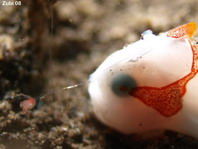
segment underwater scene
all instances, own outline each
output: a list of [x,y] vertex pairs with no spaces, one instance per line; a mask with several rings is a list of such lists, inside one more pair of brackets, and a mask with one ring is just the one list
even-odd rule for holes
[[198,18],[198,0],[192,0],[111,0],[0,0],[0,149],[193,149],[198,148],[198,67],[198,34],[197,30]]

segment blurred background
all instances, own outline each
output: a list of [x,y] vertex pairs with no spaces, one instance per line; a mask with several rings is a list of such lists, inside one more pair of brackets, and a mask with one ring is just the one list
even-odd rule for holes
[[[143,31],[150,29],[157,34],[168,30],[179,25],[198,20],[198,0],[192,0],[115,0],[27,0],[0,0],[0,148],[5,149],[69,149],[69,148],[76,149],[80,148],[91,149],[120,149],[118,148],[151,149],[198,148],[198,140],[178,133],[167,131],[159,136],[145,139],[136,135],[125,136],[114,131],[98,122],[92,113],[92,111],[87,90],[87,84],[71,90],[64,91],[58,90],[66,86],[86,82],[90,75],[109,54],[121,48],[125,45],[139,40]],[[20,114],[20,102],[22,97],[20,93],[30,96],[35,98],[37,104],[33,110],[24,115]],[[56,93],[46,97],[40,102],[39,97],[55,91]]]

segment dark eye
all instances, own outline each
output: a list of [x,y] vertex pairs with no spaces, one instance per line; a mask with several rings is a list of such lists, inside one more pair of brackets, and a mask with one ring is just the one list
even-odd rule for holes
[[116,95],[121,96],[127,96],[129,95],[129,91],[134,88],[137,87],[137,84],[135,80],[130,76],[126,74],[120,74],[116,75],[112,80],[112,82],[111,86],[112,90]]

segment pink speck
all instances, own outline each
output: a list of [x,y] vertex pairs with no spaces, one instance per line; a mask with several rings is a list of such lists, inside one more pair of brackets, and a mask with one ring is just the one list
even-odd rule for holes
[[27,98],[29,99],[22,101],[20,104],[21,109],[22,107],[22,112],[20,113],[25,114],[28,112],[26,111],[28,111],[32,109],[33,109],[36,104],[36,102],[34,98]]

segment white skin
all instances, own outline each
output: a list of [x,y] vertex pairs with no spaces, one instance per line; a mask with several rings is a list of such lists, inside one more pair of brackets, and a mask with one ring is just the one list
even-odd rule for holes
[[121,95],[112,89],[112,81],[114,81],[115,77],[124,74],[126,74],[134,80],[138,86],[162,87],[170,84],[182,78],[191,72],[192,63],[193,59],[193,55],[190,43],[188,37],[175,38],[167,37],[166,33],[156,36],[150,31],[143,33],[143,39],[136,42],[125,47],[121,50],[115,52],[108,57],[97,69],[90,77],[90,82],[88,90],[90,95],[95,115],[105,124],[125,134],[140,133],[147,131],[159,129],[167,129],[172,130],[198,138],[198,94],[195,92],[198,87],[198,77],[197,75],[188,82],[186,86],[186,92],[182,99],[182,103],[183,107],[176,113],[170,116],[165,116],[155,109],[147,105],[137,98],[130,95]]

